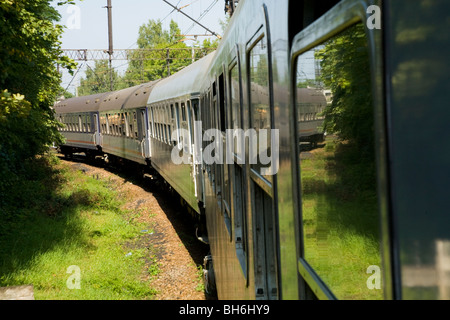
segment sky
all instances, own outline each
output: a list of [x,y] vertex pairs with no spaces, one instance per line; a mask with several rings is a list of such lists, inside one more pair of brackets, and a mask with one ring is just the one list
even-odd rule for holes
[[[113,42],[113,49],[134,49],[138,47],[136,43],[140,26],[146,23],[151,19],[155,20],[159,19],[163,21],[163,28],[168,30],[171,19],[177,22],[183,34],[196,35],[203,35],[210,33],[193,22],[170,6],[162,0],[111,0],[112,4]],[[62,16],[60,23],[66,27],[61,39],[62,43],[62,49],[108,49],[108,37],[107,0],[76,0],[74,5],[56,6],[57,0],[52,2]],[[188,15],[197,20],[203,13],[200,23],[218,34],[222,34],[221,20],[225,22],[224,0],[165,0],[181,9]],[[64,71],[63,76],[62,87],[75,94],[75,87],[79,85],[80,77],[84,76],[84,72],[87,68],[86,63],[79,62],[79,72],[73,77]],[[115,61],[113,65],[120,73],[126,71],[126,61]],[[89,66],[93,67],[94,61],[89,61]],[[200,42],[207,37],[199,37]],[[209,12],[204,12],[209,8]],[[188,41],[188,46],[192,43]]]

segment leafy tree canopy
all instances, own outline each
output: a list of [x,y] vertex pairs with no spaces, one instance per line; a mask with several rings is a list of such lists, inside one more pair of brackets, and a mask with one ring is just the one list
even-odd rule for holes
[[326,43],[323,49],[316,52],[316,58],[321,61],[321,79],[325,86],[331,89],[333,96],[333,103],[325,110],[325,130],[329,133],[337,133],[342,140],[347,140],[353,143],[365,154],[370,158],[373,158],[374,135],[373,130],[374,122],[371,91],[369,58],[367,41],[364,26],[358,24],[339,35]]
[[[57,130],[58,124],[53,115],[52,106],[60,88],[60,75],[56,68],[57,64],[72,71],[76,64],[66,57],[62,57],[61,43],[59,39],[64,27],[55,23],[61,18],[56,9],[51,6],[49,0],[0,0],[0,99],[0,199],[2,191],[6,189],[20,169],[23,161],[37,154],[45,151],[52,142],[56,142],[62,139]],[[59,4],[72,3],[72,1],[63,1]]]

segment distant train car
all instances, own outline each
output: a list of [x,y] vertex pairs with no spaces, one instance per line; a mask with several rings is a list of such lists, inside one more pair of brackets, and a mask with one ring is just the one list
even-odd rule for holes
[[200,149],[194,147],[194,139],[197,133],[195,123],[200,120],[200,95],[201,85],[214,54],[210,54],[180,71],[174,75],[158,82],[148,100],[149,115],[151,130],[150,141],[152,153],[151,162],[152,166],[180,195],[195,211],[199,213],[203,202],[201,162],[195,160],[201,158]]
[[102,138],[102,151],[110,157],[118,157],[146,165],[150,158],[150,147],[148,138],[150,133],[149,122],[147,110],[147,100],[156,83],[155,82],[145,84],[109,93],[103,96],[99,108],[100,130]]
[[206,291],[216,291],[219,299],[450,299],[450,242],[449,223],[450,155],[446,147],[449,112],[447,105],[449,36],[446,32],[450,3],[446,0],[425,1],[335,0],[240,0],[218,50],[172,76],[157,82],[110,93],[65,100],[55,106],[56,116],[65,126],[61,131],[67,142],[59,148],[66,154],[76,152],[97,153],[132,161],[154,169],[174,188],[205,224],[206,233],[199,238],[210,243],[211,254],[205,261]]
[[57,120],[64,125],[60,130],[65,138],[67,143],[60,147],[62,153],[69,156],[78,151],[84,152],[88,155],[94,155],[101,147],[101,135],[99,131],[99,107],[103,97],[107,95],[104,93],[99,94],[74,98],[57,102],[54,107]]
[[309,88],[298,88],[296,95],[303,97],[302,101],[297,103],[297,111],[298,131],[298,135],[301,149],[305,144],[312,148],[317,147],[317,144],[324,141],[324,137],[325,133],[323,128],[325,115],[323,115],[328,104],[325,91],[324,90]]

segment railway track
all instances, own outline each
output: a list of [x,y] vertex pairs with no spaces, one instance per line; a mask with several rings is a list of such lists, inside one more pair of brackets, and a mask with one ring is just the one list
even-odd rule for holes
[[120,196],[126,199],[125,208],[132,211],[139,212],[138,221],[143,223],[153,232],[145,233],[133,249],[147,248],[151,246],[156,253],[156,257],[152,260],[147,261],[148,265],[157,262],[161,271],[151,282],[151,286],[156,289],[158,293],[155,298],[159,300],[206,300],[207,298],[202,288],[200,267],[203,263],[204,256],[208,254],[209,248],[195,238],[195,227],[187,212],[186,208],[182,207],[177,195],[171,192],[158,181],[146,179],[138,179],[132,172],[128,172],[123,168],[106,166],[100,161],[86,163],[86,157],[77,153],[70,159],[65,159],[63,155],[58,155],[62,162],[76,170],[79,170],[97,179],[107,180],[117,186],[117,190]]

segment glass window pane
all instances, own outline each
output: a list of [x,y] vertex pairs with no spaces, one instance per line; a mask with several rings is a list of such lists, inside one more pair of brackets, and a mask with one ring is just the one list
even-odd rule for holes
[[371,93],[368,45],[363,25],[358,24],[298,57],[297,62],[297,73],[296,106],[300,155],[301,188],[304,258],[339,299],[383,299],[383,291],[380,286],[381,274],[380,238],[377,194],[373,107]]
[[[270,108],[269,85],[269,70],[268,59],[267,42],[264,36],[252,49],[249,56],[250,76],[250,90],[251,104],[250,111],[251,121],[250,128],[255,130],[256,136],[254,139],[250,139],[250,149],[257,151],[250,160],[251,167],[259,174],[263,173],[261,169],[270,167],[271,162],[266,159],[271,156],[271,123]],[[272,183],[272,178],[269,174],[263,177]]]
[[[242,125],[241,122],[240,94],[240,88],[239,69],[237,65],[235,65],[230,72],[230,80],[231,104],[232,122],[231,126],[233,130],[240,129]],[[235,137],[234,146],[234,153],[238,155],[243,151],[239,146],[237,137]]]

